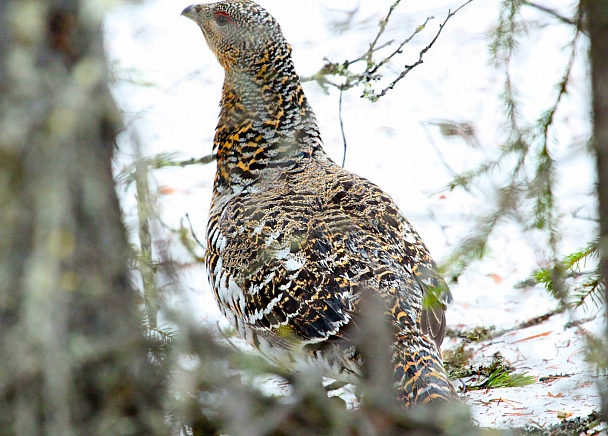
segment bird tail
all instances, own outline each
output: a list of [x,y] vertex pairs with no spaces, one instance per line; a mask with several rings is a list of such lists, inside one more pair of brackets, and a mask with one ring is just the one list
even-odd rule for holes
[[441,356],[435,344],[425,336],[415,335],[399,335],[394,347],[393,360],[399,401],[406,407],[433,402],[451,401],[459,399],[443,366]]

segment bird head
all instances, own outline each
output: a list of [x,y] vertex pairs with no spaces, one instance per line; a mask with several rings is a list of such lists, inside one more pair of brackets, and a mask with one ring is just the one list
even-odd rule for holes
[[284,38],[279,24],[265,9],[250,0],[226,0],[216,3],[192,5],[182,10],[182,15],[196,22],[201,29],[208,45],[226,72],[248,72],[257,74],[262,66],[266,64],[288,58],[291,52],[289,45]]

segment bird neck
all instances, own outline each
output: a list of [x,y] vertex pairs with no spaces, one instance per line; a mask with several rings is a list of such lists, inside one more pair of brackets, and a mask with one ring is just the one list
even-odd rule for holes
[[304,160],[309,160],[315,151],[320,148],[321,141],[315,117],[308,103],[288,52],[268,54],[255,68],[246,71],[226,70],[222,94],[220,115],[214,142],[214,150],[217,154],[218,167],[216,184],[227,186],[247,185],[259,179],[262,174],[272,168],[286,170],[293,169]]

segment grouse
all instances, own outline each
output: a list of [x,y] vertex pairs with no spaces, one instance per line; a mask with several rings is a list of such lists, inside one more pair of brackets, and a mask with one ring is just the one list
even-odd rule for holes
[[214,145],[217,167],[207,229],[206,265],[210,283],[220,309],[239,333],[263,354],[276,361],[304,360],[319,365],[325,375],[348,382],[361,371],[362,358],[353,335],[364,289],[381,298],[386,316],[396,331],[391,351],[398,400],[405,406],[458,398],[443,366],[439,348],[445,334],[445,307],[453,298],[423,242],[391,198],[375,184],[340,167],[325,154],[316,120],[291,59],[291,49],[275,19],[263,8],[250,0],[228,0],[215,3],[190,5],[181,14],[197,23],[225,73]]

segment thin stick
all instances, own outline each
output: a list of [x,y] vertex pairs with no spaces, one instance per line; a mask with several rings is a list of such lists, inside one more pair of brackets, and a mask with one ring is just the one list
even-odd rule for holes
[[344,125],[342,115],[342,104],[343,90],[344,89],[340,88],[339,105],[339,120],[340,126],[343,142],[343,156],[342,167],[346,166],[345,165],[345,162],[347,150],[347,143],[345,135]]

